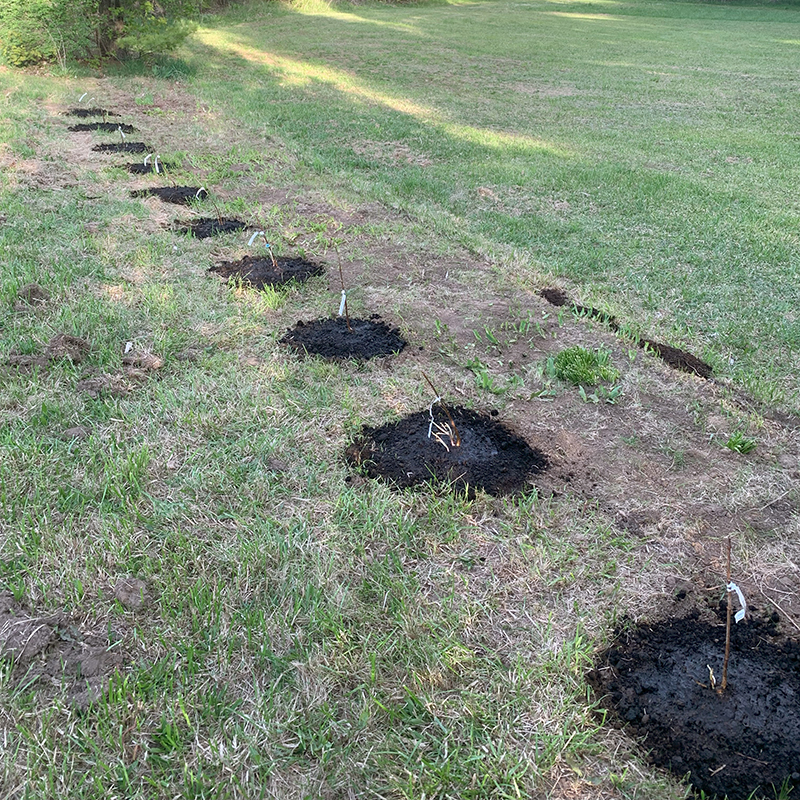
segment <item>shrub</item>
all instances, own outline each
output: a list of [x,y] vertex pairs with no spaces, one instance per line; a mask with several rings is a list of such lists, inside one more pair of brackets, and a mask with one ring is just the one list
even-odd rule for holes
[[148,0],[0,0],[0,50],[8,64],[20,66],[57,59],[79,60],[129,52],[137,55],[161,53],[175,49],[195,28],[194,24],[183,18],[184,14],[201,12],[205,6],[204,0],[162,0],[157,4]]

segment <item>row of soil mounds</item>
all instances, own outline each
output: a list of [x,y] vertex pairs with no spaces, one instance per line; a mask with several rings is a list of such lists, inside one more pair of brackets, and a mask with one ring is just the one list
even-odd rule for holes
[[[201,218],[188,223],[175,223],[174,229],[180,232],[187,232],[194,237],[202,239],[222,234],[242,231],[247,229],[246,223],[236,219],[220,217],[216,218]],[[207,198],[208,194],[204,187],[172,186],[143,189],[130,192],[133,197],[155,196],[165,202],[184,205]],[[124,142],[102,143],[92,147],[93,151],[103,153],[117,153],[138,154],[154,152],[154,148],[143,142]],[[98,131],[131,133],[136,130],[133,125],[105,122],[97,122],[74,125],[69,127],[69,131]],[[173,168],[172,164],[161,162],[161,171],[152,164],[129,164],[124,166],[131,174],[150,174]],[[99,108],[82,109],[77,108],[68,110],[67,114],[81,117],[98,116],[118,116],[113,112]]]
[[[671,367],[707,379],[712,377],[713,370],[710,365],[690,353],[663,343],[648,339],[641,338],[636,341],[639,347],[652,352],[663,360]],[[553,305],[560,307],[569,305],[578,315],[596,319],[608,325],[612,331],[618,332],[622,329],[615,317],[595,308],[581,305],[571,301],[564,291],[558,288],[544,288],[538,293],[546,300]]]
[[601,658],[587,678],[616,723],[622,726],[646,748],[653,763],[688,781],[708,798],[735,800],[776,797],[782,786],[800,794],[800,643],[779,633],[777,613],[767,618],[751,617],[732,626],[728,686],[723,694],[711,687],[710,670],[719,684],[725,647],[725,602],[721,602],[709,620],[701,619],[697,608],[685,616],[628,630]]

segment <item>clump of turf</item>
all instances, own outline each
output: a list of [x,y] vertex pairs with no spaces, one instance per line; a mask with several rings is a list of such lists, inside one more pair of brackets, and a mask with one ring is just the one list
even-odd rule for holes
[[603,349],[591,350],[575,345],[560,352],[554,358],[555,373],[558,378],[576,385],[583,385],[594,386],[603,381],[614,382],[619,376],[619,372],[611,365],[610,354]]

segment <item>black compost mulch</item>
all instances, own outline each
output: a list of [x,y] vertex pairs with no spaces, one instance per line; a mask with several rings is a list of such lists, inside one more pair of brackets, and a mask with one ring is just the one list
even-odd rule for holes
[[800,791],[800,642],[780,633],[777,613],[769,617],[751,617],[732,626],[728,686],[723,694],[712,688],[711,669],[718,690],[724,657],[726,604],[722,602],[716,610],[716,621],[702,621],[696,608],[687,615],[631,629],[598,658],[597,667],[587,678],[616,721],[642,743],[653,763],[674,773],[678,779],[688,776],[691,785],[710,799],[747,800],[751,797],[775,799],[785,781],[793,796]]
[[529,489],[532,477],[546,469],[549,463],[546,455],[491,416],[458,406],[447,408],[458,432],[453,431],[451,421],[444,409],[439,404],[376,428],[365,427],[355,441],[348,447],[345,456],[349,462],[362,468],[369,477],[383,479],[396,488],[403,489],[431,482],[448,485],[454,490],[472,497],[479,488],[493,495],[520,494]]
[[351,319],[349,329],[346,319],[341,317],[315,320],[308,322],[300,321],[281,338],[279,342],[289,345],[299,352],[316,355],[333,360],[351,359],[362,360],[399,353],[406,346],[406,342],[397,329],[391,327],[374,314],[370,319]]
[[68,127],[68,131],[73,132],[86,132],[90,131],[117,132],[121,129],[123,133],[127,134],[135,132],[137,130],[133,125],[122,123],[98,122],[92,123],[82,123],[74,125]]
[[140,162],[130,163],[123,165],[126,170],[132,174],[160,174],[164,172],[168,172],[174,169],[176,165],[171,162],[165,162],[159,161],[159,169],[157,173],[155,166],[152,161],[151,161],[146,164]]
[[297,257],[276,257],[274,264],[270,256],[246,256],[235,262],[224,261],[211,267],[210,271],[224,278],[229,282],[241,282],[257,289],[280,286],[291,282],[302,283],[313,277],[325,274],[324,265]]
[[188,233],[196,238],[203,239],[218,235],[239,232],[248,229],[248,224],[234,218],[200,218],[188,223],[177,221],[173,224],[173,230],[177,232]]
[[195,201],[205,199],[208,195],[207,191],[202,187],[182,186],[172,186],[170,187],[159,187],[136,190],[130,192],[131,197],[138,198],[153,196],[157,197],[163,202],[182,205],[188,205]]
[[152,147],[142,142],[125,142],[121,143],[106,143],[93,146],[92,150],[96,152],[111,153],[133,153],[131,154],[150,152],[154,151]]
[[116,117],[121,116],[116,113],[99,107],[94,107],[90,108],[72,108],[63,113],[66,116],[74,116],[79,118],[102,117]]

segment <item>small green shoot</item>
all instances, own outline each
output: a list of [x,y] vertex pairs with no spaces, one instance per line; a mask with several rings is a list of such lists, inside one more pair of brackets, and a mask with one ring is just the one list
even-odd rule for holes
[[598,404],[602,402],[613,405],[616,404],[622,393],[622,387],[618,385],[608,387],[602,386],[598,386],[593,392],[588,394],[582,385],[579,386],[579,393],[582,399],[586,403]]
[[751,453],[757,446],[756,440],[746,437],[742,431],[737,431],[730,435],[730,436],[724,445],[731,450],[743,454]]

